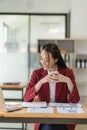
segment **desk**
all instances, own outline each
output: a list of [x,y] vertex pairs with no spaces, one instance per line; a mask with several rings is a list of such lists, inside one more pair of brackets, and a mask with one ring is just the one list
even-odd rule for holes
[[52,108],[54,109],[54,112],[52,113],[27,113],[27,109],[25,108],[21,110],[13,112],[8,112],[10,113],[4,112],[0,112],[0,122],[9,122],[13,123],[12,122],[19,123],[23,122],[21,123],[44,123],[59,124],[57,123],[62,124],[87,124],[87,106],[85,105],[83,105],[83,107],[84,113],[78,114],[64,114],[58,113],[56,112],[56,108]]
[[3,90],[7,91],[11,90],[12,91],[20,91],[21,93],[21,98],[20,99],[14,98],[6,98],[7,101],[23,101],[23,99],[24,89],[25,85],[20,85],[22,84],[16,85],[2,85],[4,84],[0,85],[0,86],[2,89]]
[[[10,91],[8,90],[13,91],[20,91],[21,93],[21,98],[7,98],[4,100],[9,101],[23,101],[23,97],[25,85],[20,84],[18,85],[5,85],[4,84],[0,85],[0,86],[2,89],[2,90],[6,91]],[[22,123],[22,130],[24,130],[24,123],[20,122]],[[1,127],[0,129],[2,129]],[[4,120],[4,122],[5,122],[5,121]],[[14,122],[14,121],[13,120],[13,122]],[[3,128],[4,130],[4,127]],[[16,128],[15,127],[15,129],[16,129]]]

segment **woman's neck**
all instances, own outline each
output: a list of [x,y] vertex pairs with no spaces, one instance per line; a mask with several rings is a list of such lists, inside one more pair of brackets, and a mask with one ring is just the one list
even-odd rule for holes
[[47,70],[51,72],[52,71],[56,71],[58,67],[56,66]]

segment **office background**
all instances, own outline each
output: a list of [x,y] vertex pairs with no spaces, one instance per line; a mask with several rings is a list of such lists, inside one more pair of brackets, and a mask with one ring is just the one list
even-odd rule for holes
[[[83,38],[81,39],[86,39],[87,37],[87,7],[86,9],[87,1],[85,0],[43,0],[0,0],[0,13],[1,13],[0,17],[3,15],[5,16],[7,13],[7,18],[9,13],[9,15],[17,14],[19,15],[20,13],[20,16],[17,16],[17,20],[12,23],[11,28],[15,25],[21,26],[20,30],[14,30],[17,32],[16,39],[17,37],[17,42],[15,38],[14,40],[15,34],[16,33],[12,32],[9,38],[10,39],[11,37],[11,41],[15,41],[13,44],[13,46],[9,44],[5,44],[3,44],[2,35],[3,33],[0,33],[0,59],[0,82],[28,82],[29,78],[29,74],[32,72],[33,68],[35,68],[40,67],[35,64],[34,65],[34,60],[36,64],[36,50],[35,51],[37,41],[36,40],[40,38],[53,38],[57,39],[60,38],[65,38],[65,32],[64,35],[59,35],[57,31],[57,33],[53,35],[49,34],[49,36],[47,37],[47,34],[45,34],[46,30],[42,27],[37,26],[36,22],[39,21],[40,17],[42,17],[43,16],[36,16],[37,13],[38,14],[64,14],[70,14],[70,22],[69,27],[71,28],[68,28],[70,32],[70,38],[78,39]],[[31,46],[31,52],[33,51],[32,57],[34,58],[33,62],[31,57],[30,57],[30,53],[28,53],[28,50],[30,46],[28,46],[30,40]],[[44,16],[44,19],[41,18],[41,21],[39,22],[44,22],[46,27],[48,22],[49,21],[47,17]],[[55,24],[55,21],[59,20],[57,16],[57,15],[55,17],[53,16],[47,16],[50,17],[51,22],[54,22]],[[0,30],[3,32],[2,23],[0,22]],[[29,25],[31,25],[31,35],[28,33],[30,28],[29,29]],[[29,65],[32,65],[31,70],[28,69]],[[35,14],[35,15],[31,16],[27,15],[30,14]],[[41,34],[42,30],[44,32],[42,36]],[[21,25],[22,21],[24,24],[24,26]],[[39,32],[38,33],[38,28],[41,31]],[[31,61],[27,60],[30,58],[31,58]],[[53,21],[51,21],[52,19],[56,19]],[[10,50],[8,46],[8,45],[10,46]],[[85,92],[87,91],[85,87]],[[0,20],[1,21],[2,18],[0,18]],[[65,27],[64,23],[63,21],[63,24]],[[5,26],[7,29],[8,27],[7,25],[7,27]],[[28,23],[31,22],[31,24]],[[64,29],[63,32],[65,31]],[[11,36],[12,34],[12,38]],[[20,47],[20,51],[19,49]],[[3,50],[4,48],[4,52]]]
[[[6,19],[4,25],[5,31],[3,32],[2,22],[1,21],[0,24],[1,29],[0,29],[2,33],[0,33],[0,52],[3,52],[0,56],[0,62],[1,60],[0,69],[0,77],[1,81],[0,82],[5,82],[10,81],[8,82],[14,81],[27,82],[29,77],[29,75],[34,67],[38,67],[34,64],[31,63],[36,60],[36,58],[34,54],[37,53],[35,49],[37,46],[37,39],[43,38],[42,39],[48,38],[48,39],[52,38],[54,39],[65,38],[66,36],[72,38],[86,38],[87,34],[86,23],[87,23],[86,10],[86,0],[76,0],[78,1],[72,0],[55,0],[55,2],[52,0],[43,0],[45,1],[39,0],[14,0],[16,1],[11,0],[5,1],[7,0],[0,0],[0,14],[1,12],[0,18],[0,22],[3,16],[1,15],[5,15]],[[70,21],[67,21],[67,25],[68,29],[67,30],[65,29],[64,31],[64,26],[66,26],[64,22],[64,17],[60,18],[59,18],[58,14],[70,14]],[[6,38],[7,37],[3,38],[2,40],[3,35],[10,29],[10,33],[9,37],[8,42],[12,42],[4,45],[5,41],[4,42],[3,39],[5,40]],[[31,51],[35,52],[35,53],[31,54],[34,59],[35,60],[28,61],[28,59],[31,56],[27,54],[29,48],[27,47],[31,47]],[[59,27],[58,22],[63,21],[59,24],[62,24],[62,27],[58,34],[58,32],[56,31],[59,31],[54,29]],[[7,55],[6,51],[11,52],[10,50],[17,53],[8,53]],[[30,65],[31,65],[31,69],[30,71],[28,67]],[[50,16],[53,14],[57,14],[58,15],[53,16]],[[40,14],[40,15],[41,16],[36,16],[36,14]],[[41,14],[44,14],[45,14],[44,18]],[[30,16],[35,13],[35,16]],[[68,34],[64,33],[66,30]],[[9,13],[12,16],[8,16]],[[47,16],[46,17],[47,14],[52,14]],[[53,26],[54,30],[51,30]],[[12,15],[16,14],[16,16]],[[4,51],[3,50],[2,48],[4,48]],[[19,14],[21,15],[17,15],[17,14]],[[10,27],[8,27],[9,24]],[[5,49],[8,48],[8,50]],[[49,31],[48,33],[46,32]],[[63,32],[62,34],[60,33]],[[29,43],[30,45],[28,46]],[[16,77],[15,75],[16,72]],[[7,26],[7,30],[6,29]]]

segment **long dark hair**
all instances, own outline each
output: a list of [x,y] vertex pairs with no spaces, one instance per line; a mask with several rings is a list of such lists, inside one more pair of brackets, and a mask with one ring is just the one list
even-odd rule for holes
[[62,56],[59,48],[58,45],[57,45],[54,43],[46,43],[48,44],[44,44],[41,49],[41,50],[45,50],[47,52],[51,53],[51,54],[54,59],[58,59],[56,63],[58,67],[67,68],[67,67],[64,60]]

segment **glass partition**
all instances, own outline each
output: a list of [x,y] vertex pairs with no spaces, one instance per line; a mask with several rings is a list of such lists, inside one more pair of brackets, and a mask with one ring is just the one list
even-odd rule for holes
[[65,25],[66,23],[65,18],[67,17],[63,16],[47,16],[49,15],[45,16],[37,16],[33,15],[35,16],[31,16],[31,28],[30,33],[31,33],[30,37],[31,35],[30,42],[30,71],[31,73],[33,69],[40,67],[39,56],[38,52],[37,54],[38,50],[37,52],[38,49],[37,46],[38,48],[38,40],[41,39],[61,39],[65,38],[66,27]]
[[27,49],[28,45],[28,32],[29,16],[23,15],[0,15],[0,82],[27,82],[28,80],[28,53]]
[[28,82],[30,76],[33,70],[39,67],[40,67],[38,60],[39,60],[38,53],[37,54],[38,39],[60,39],[65,38],[66,34],[66,15],[30,15],[28,14],[24,15],[12,14],[8,15],[8,14],[5,15],[1,14],[0,17],[0,82]]

